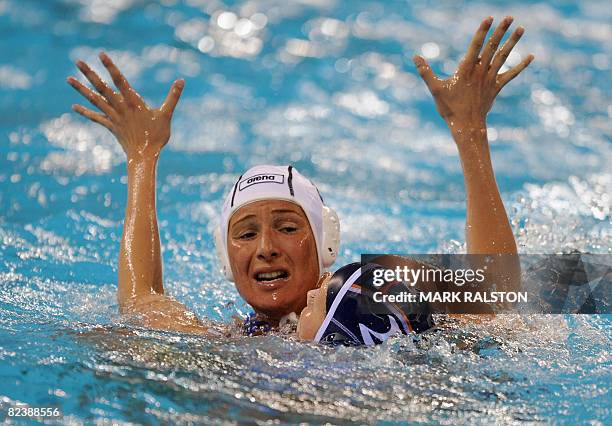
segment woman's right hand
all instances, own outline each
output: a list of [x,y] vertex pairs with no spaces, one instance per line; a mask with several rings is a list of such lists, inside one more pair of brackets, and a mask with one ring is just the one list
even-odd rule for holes
[[524,33],[524,27],[518,27],[507,40],[503,46],[498,49],[499,44],[513,21],[512,16],[507,16],[501,21],[487,42],[486,37],[494,19],[490,17],[483,20],[474,36],[467,52],[454,75],[446,79],[441,79],[436,76],[425,59],[418,55],[413,58],[419,73],[433,96],[439,113],[448,124],[451,132],[473,129],[486,131],[486,117],[493,104],[495,99],[504,86],[521,73],[534,59],[534,55],[529,55],[518,64],[503,73],[499,73],[514,47]]
[[102,125],[114,134],[128,157],[128,161],[158,157],[161,150],[169,140],[171,129],[171,121],[173,113],[184,87],[184,79],[177,80],[173,83],[163,104],[157,109],[153,109],[146,105],[143,99],[129,84],[126,79],[107,55],[102,51],[99,57],[111,76],[113,81],[120,92],[116,92],[110,87],[84,62],[79,60],[76,65],[94,87],[96,91],[90,89],[71,76],[67,79],[68,83],[87,99],[92,104],[102,112],[96,112],[77,104],[73,105],[73,110],[89,119]]

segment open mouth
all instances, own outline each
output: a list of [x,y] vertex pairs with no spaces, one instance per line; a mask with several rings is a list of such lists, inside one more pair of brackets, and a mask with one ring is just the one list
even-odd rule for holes
[[286,279],[289,277],[289,273],[284,270],[279,270],[277,271],[257,273],[254,278],[259,282],[263,282],[263,283]]

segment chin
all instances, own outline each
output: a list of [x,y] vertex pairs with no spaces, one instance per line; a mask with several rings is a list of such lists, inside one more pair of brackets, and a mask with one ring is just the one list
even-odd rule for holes
[[246,300],[253,308],[256,312],[264,314],[273,319],[279,319],[288,314],[294,312],[299,315],[306,305],[305,301],[302,302],[294,300],[282,300],[282,298],[275,299],[272,294],[266,293],[265,294],[256,296],[252,301]]
[[250,295],[244,294],[243,298],[252,306],[254,310],[271,318],[278,319],[294,311],[298,316],[302,310],[306,307],[306,293],[297,298],[295,297],[303,291],[299,287],[290,285],[284,287],[272,290],[260,289],[255,286],[251,287]]

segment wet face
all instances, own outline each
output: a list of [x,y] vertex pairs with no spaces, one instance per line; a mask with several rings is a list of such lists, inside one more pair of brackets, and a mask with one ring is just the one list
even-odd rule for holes
[[248,204],[237,210],[231,217],[228,229],[228,255],[237,289],[242,297],[258,312],[266,315],[274,321],[291,312],[299,313],[306,305],[307,292],[316,286],[319,274],[319,268],[315,238],[306,216],[301,208],[292,202],[280,200],[265,200]]
[[332,275],[330,273],[326,273],[321,278],[319,282],[319,288],[309,291],[307,297],[307,305],[303,310],[299,319],[297,333],[298,331],[298,337],[302,340],[308,340],[312,341],[325,318],[326,314],[326,308],[327,290],[330,279]]

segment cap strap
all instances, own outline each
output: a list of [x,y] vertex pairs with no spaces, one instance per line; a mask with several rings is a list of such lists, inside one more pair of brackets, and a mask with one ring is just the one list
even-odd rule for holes
[[231,203],[230,207],[233,208],[236,191],[241,180],[243,175],[240,175],[240,176],[237,181],[235,185],[234,186],[233,192],[232,194]]
[[292,182],[293,177],[292,172],[293,167],[292,166],[288,166],[288,178],[287,180],[289,189],[291,196],[294,196],[294,192]]

